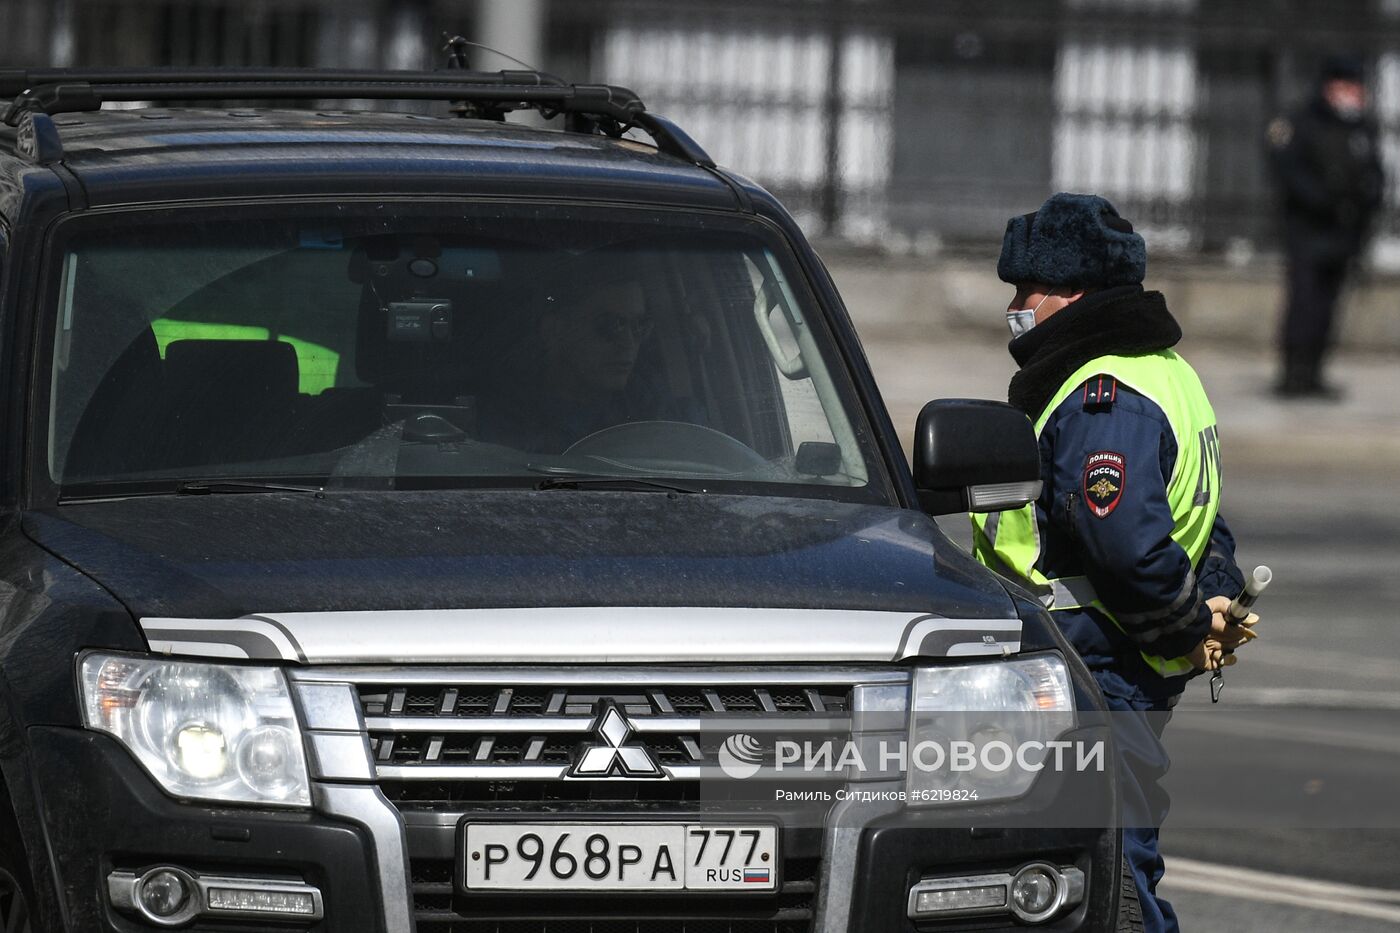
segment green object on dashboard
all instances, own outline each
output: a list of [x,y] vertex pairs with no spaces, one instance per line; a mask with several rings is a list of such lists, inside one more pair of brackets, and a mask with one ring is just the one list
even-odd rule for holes
[[[267,328],[255,326],[187,321],[160,317],[151,324],[157,342],[160,355],[164,360],[168,344],[178,340],[269,340],[272,336]],[[335,385],[339,362],[339,354],[324,346],[293,337],[281,336],[277,340],[290,344],[295,350],[298,362],[299,390],[302,394],[315,395]]]

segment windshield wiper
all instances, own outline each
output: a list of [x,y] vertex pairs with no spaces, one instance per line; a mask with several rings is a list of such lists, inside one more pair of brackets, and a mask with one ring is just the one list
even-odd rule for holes
[[58,498],[59,504],[157,497],[173,495],[202,495],[232,493],[253,493],[286,491],[312,493],[318,498],[324,498],[323,487],[319,486],[252,481],[224,480],[190,480],[172,484],[172,480],[156,481],[144,481],[80,484],[63,488]]
[[174,488],[177,495],[195,495],[252,493],[288,491],[316,493],[318,497],[324,497],[324,487],[317,486],[251,481],[190,481],[181,483]]
[[543,479],[535,487],[540,490],[597,488],[604,489],[640,489],[657,490],[678,493],[704,493],[704,488],[650,478],[585,474],[561,474]]

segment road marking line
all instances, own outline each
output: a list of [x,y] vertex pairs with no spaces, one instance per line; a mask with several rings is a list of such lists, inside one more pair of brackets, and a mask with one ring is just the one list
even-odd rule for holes
[[[1305,669],[1313,672],[1326,671],[1344,674],[1348,677],[1368,676],[1393,682],[1396,672],[1392,661],[1388,658],[1331,649],[1316,649],[1272,644],[1259,646],[1253,657],[1258,664]],[[1251,656],[1241,651],[1241,661],[1250,660]]]
[[1175,726],[1176,734],[1189,733],[1203,733],[1221,736],[1230,736],[1248,740],[1325,747],[1385,755],[1400,755],[1400,736],[1380,738],[1375,732],[1344,732],[1328,729],[1324,726],[1308,726],[1260,721],[1260,716],[1252,715],[1244,719],[1231,719],[1227,713],[1221,716],[1184,718]]
[[1173,869],[1189,873],[1200,873],[1217,877],[1222,873],[1232,875],[1256,886],[1276,887],[1296,891],[1308,891],[1326,896],[1350,897],[1368,900],[1400,903],[1400,890],[1362,886],[1346,883],[1288,875],[1173,856],[1169,861]]
[[1167,858],[1167,871],[1162,882],[1165,887],[1249,900],[1286,904],[1316,910],[1400,923],[1400,891],[1367,887],[1272,873],[1181,858]]
[[1182,891],[1220,895],[1228,898],[1267,902],[1271,904],[1283,904],[1321,912],[1342,914],[1396,923],[1400,923],[1400,908],[1345,901],[1319,899],[1283,891],[1258,892],[1240,888],[1234,883],[1194,877],[1174,878],[1168,873],[1159,886],[1159,890],[1165,888],[1165,893],[1170,894],[1173,888]]
[[[1222,699],[1222,705],[1241,707],[1274,707],[1400,710],[1400,691],[1359,690],[1336,688],[1241,687],[1226,691]],[[1179,709],[1210,709],[1210,705],[1203,699],[1193,697],[1182,704]]]

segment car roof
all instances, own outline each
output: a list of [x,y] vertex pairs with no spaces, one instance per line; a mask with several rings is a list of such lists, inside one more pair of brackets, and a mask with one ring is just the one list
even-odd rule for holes
[[90,207],[226,197],[297,194],[449,194],[606,200],[735,210],[743,197],[730,177],[642,142],[515,123],[420,114],[354,110],[141,108],[102,110],[54,116],[62,141],[64,165],[81,179]]

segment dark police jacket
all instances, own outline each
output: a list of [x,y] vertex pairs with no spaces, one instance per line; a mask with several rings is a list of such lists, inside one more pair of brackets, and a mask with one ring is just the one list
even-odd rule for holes
[[[1183,617],[1170,636],[1154,643],[1153,651],[1170,658],[1188,653],[1208,633],[1210,613],[1203,600],[1219,595],[1237,596],[1244,582],[1234,558],[1234,540],[1223,518],[1216,518],[1205,554],[1194,568],[1184,551],[1170,540],[1174,520],[1164,490],[1166,478],[1172,477],[1179,452],[1169,418],[1155,402],[1120,383],[1112,398],[1097,385],[1070,394],[1050,415],[1040,436],[1044,475],[1077,477],[1084,469],[1083,449],[1111,450],[1121,454],[1133,475],[1125,477],[1123,500],[1113,521],[1094,521],[1081,502],[1077,515],[1065,515],[1055,484],[1048,481],[1036,514],[1043,516],[1040,567],[1048,577],[1074,577],[1106,564],[1130,570],[1112,573],[1110,593],[1100,573],[1099,596],[1111,605],[1157,607],[1156,615],[1177,610]],[[1009,344],[1021,368],[1009,387],[1009,401],[1037,420],[1065,380],[1090,361],[1103,356],[1148,354],[1168,349],[1180,340],[1181,332],[1159,293],[1130,285],[1089,294]],[[1149,697],[1167,698],[1182,691],[1189,676],[1162,676],[1145,660],[1138,644],[1101,611],[1089,606],[1051,613],[1090,668],[1116,670]],[[1196,599],[1182,602],[1183,580]],[[1084,405],[1095,404],[1096,414],[1085,419]],[[1079,436],[1091,428],[1092,438]]]
[[1351,121],[1340,117],[1318,93],[1309,103],[1269,124],[1268,134],[1270,166],[1280,193],[1284,215],[1284,232],[1288,247],[1320,262],[1341,262],[1356,255],[1364,247],[1375,212],[1381,203],[1384,186],[1376,123],[1369,116]]

